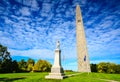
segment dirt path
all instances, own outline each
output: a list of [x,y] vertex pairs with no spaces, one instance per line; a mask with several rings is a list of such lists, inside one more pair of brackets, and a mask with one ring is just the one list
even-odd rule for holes
[[69,77],[81,74],[83,73],[76,73],[74,74],[67,75],[65,76]]
[[[106,79],[100,79],[98,80],[102,80],[110,82],[120,82],[118,81]],[[97,77],[96,79],[98,79]]]

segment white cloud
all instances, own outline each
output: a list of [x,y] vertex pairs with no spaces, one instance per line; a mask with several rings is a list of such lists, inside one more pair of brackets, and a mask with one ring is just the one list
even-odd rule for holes
[[12,24],[13,22],[14,21],[10,21],[12,20],[7,17],[3,16],[2,18],[4,18],[6,24]]
[[52,5],[48,3],[43,3],[42,5],[42,9],[40,13],[40,15],[44,17],[48,17],[51,16],[52,12],[51,14],[52,11],[51,10]]
[[54,55],[54,52],[50,50],[46,49],[37,49],[23,50],[19,50],[9,49],[9,51],[11,54],[11,56],[24,56],[29,57],[35,59],[53,59]]
[[36,0],[32,0],[31,4],[32,10],[36,10],[35,11],[39,9],[38,4]]
[[42,6],[42,11],[47,13],[51,11],[51,4],[47,3],[43,3]]
[[1,43],[6,46],[11,46],[11,47],[15,46],[16,42],[13,40],[7,37],[2,37],[0,34],[1,39],[0,37],[0,43]]
[[32,9],[30,10],[37,11],[39,10],[39,8],[37,0],[15,0],[18,2],[25,5],[30,7]]
[[26,7],[22,7],[19,11],[23,16],[27,16],[31,15],[29,8]]

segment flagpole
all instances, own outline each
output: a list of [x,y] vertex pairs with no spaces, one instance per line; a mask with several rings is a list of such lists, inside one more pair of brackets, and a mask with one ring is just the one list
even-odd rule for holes
[[89,73],[88,64],[86,60],[87,60],[86,54],[84,57],[84,61],[86,62],[86,68],[89,76]]
[[85,64],[87,64],[88,76],[89,74],[88,63]]

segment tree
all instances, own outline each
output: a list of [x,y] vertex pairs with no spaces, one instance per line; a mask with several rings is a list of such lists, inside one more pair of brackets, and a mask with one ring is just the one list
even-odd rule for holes
[[15,74],[15,72],[19,72],[19,69],[18,64],[16,60],[15,59],[12,63],[12,70]]
[[34,66],[34,71],[46,72],[47,70],[47,72],[50,71],[51,67],[51,64],[45,60],[38,60],[38,61]]
[[18,62],[19,69],[23,71],[26,71],[27,67],[27,64],[24,59],[20,59],[22,60]]
[[27,70],[29,71],[33,71],[33,69],[35,61],[33,59],[29,58],[27,62]]
[[97,72],[97,64],[90,64],[91,68],[91,72]]
[[104,62],[102,62],[98,64],[98,72],[103,73],[115,73],[116,71],[116,64],[115,63],[111,63],[107,62],[108,63]]
[[9,59],[7,60],[11,59],[10,54],[10,52],[8,52],[7,47],[4,46],[0,44],[0,62],[2,62],[7,59]]
[[108,66],[107,65],[105,62],[101,62],[100,64],[99,62],[97,69],[98,67],[98,72],[103,73],[107,73]]
[[9,73],[13,72],[12,67],[13,69],[12,64],[12,60],[8,59],[4,60],[6,61],[3,61],[1,66],[2,68],[1,72],[4,73]]
[[7,47],[4,46],[0,44],[0,72],[4,73],[11,72],[12,72],[12,58],[10,56],[10,52],[8,52]]
[[120,74],[120,65],[116,65],[115,69],[115,73]]
[[107,73],[115,73],[116,68],[116,64],[114,63],[107,63],[108,69],[107,68]]

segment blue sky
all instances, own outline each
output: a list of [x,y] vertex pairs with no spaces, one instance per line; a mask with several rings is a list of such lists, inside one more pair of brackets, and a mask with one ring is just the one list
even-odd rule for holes
[[22,58],[26,59],[31,58],[35,59],[36,60],[41,59],[45,59],[53,63],[54,57],[54,52],[56,45],[56,40],[60,40],[62,53],[61,52],[62,58],[62,62],[64,69],[70,69],[77,70],[77,64],[76,43],[76,36],[75,9],[77,4],[79,4],[81,8],[83,19],[84,26],[86,35],[88,51],[91,63],[98,63],[103,61],[108,62],[114,62],[118,64],[120,64],[120,1],[118,0],[0,0],[0,43],[8,47],[9,52],[10,52],[13,59],[15,59],[19,60]]

